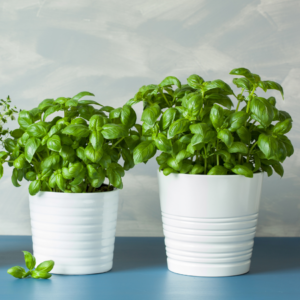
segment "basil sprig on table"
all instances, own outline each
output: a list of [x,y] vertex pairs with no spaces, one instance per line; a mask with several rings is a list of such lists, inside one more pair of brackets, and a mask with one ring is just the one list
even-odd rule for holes
[[33,278],[37,279],[41,278],[42,279],[47,279],[51,277],[52,276],[49,272],[53,269],[54,265],[54,261],[52,260],[47,261],[43,262],[40,264],[35,268],[36,263],[36,259],[35,258],[30,252],[24,251],[23,250],[24,255],[25,263],[28,269],[27,273],[24,268],[19,266],[15,266],[7,270],[7,273],[17,278],[21,279],[30,276]]
[[[271,81],[262,81],[260,77],[244,68],[232,69],[231,74],[243,77],[233,78],[233,83],[242,90],[236,95],[228,84],[219,79],[212,81],[206,81],[198,75],[191,75],[187,80],[187,84],[182,85],[176,77],[169,76],[158,85],[153,84],[141,87],[134,98],[130,99],[127,104],[132,105],[143,100],[144,108],[141,120],[143,121],[142,130],[143,140],[134,150],[134,160],[135,164],[146,162],[155,155],[158,149],[162,152],[156,159],[163,173],[167,176],[171,173],[194,174],[223,175],[236,173],[248,177],[253,177],[254,172],[266,171],[269,177],[274,171],[282,177],[284,172],[281,163],[295,152],[292,143],[285,135],[292,128],[292,119],[289,113],[276,109],[276,101],[275,97],[263,98],[257,94],[258,90],[278,90],[283,98],[283,89],[278,83]],[[235,109],[230,96],[236,98],[238,103]]]
[[[13,167],[12,180],[13,186],[20,187],[19,182],[24,178],[31,182],[29,186],[29,194],[34,195],[41,191],[47,191],[71,193],[80,193],[113,190],[113,187],[123,189],[122,178],[126,171],[134,166],[133,155],[133,149],[139,143],[141,130],[140,126],[136,124],[136,112],[128,105],[115,109],[109,106],[104,106],[93,100],[81,100],[85,96],[95,96],[89,92],[82,92],[71,98],[46,99],[40,103],[38,107],[28,111],[22,110],[19,114],[18,121],[20,128],[11,132],[11,138],[7,138],[4,142],[5,151],[0,151],[0,179],[3,174],[2,164],[6,162]],[[62,116],[56,116],[50,120],[50,116],[56,112]],[[122,155],[124,167],[118,163]],[[105,178],[109,181],[108,185],[104,184]]]

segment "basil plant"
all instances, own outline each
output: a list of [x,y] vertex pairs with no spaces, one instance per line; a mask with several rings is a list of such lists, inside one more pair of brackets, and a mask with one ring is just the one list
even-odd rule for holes
[[[29,194],[34,195],[41,191],[73,193],[80,193],[106,191],[116,188],[123,189],[122,179],[125,170],[128,170],[134,166],[133,155],[133,150],[140,140],[140,127],[136,124],[136,112],[128,105],[115,109],[109,106],[103,106],[94,100],[80,100],[85,96],[95,96],[90,92],[82,92],[71,98],[47,99],[41,102],[38,107],[28,111],[22,110],[18,117],[19,128],[10,132],[11,137],[4,140],[5,151],[0,151],[0,179],[3,174],[3,163],[7,162],[13,168],[12,177],[13,186],[20,187],[19,183],[23,178],[31,182],[29,186]],[[118,163],[121,157],[125,160],[123,167]],[[58,113],[51,120],[50,117],[53,113]],[[104,184],[105,178],[108,178],[108,184]],[[100,108],[96,109],[93,105]]]
[[[144,101],[144,110],[142,116],[142,134],[145,140],[140,143],[134,150],[133,154],[135,164],[146,162],[160,149],[161,153],[156,159],[165,176],[171,173],[216,175],[237,174],[252,178],[254,173],[264,171],[270,176],[274,171],[283,177],[284,170],[281,163],[294,152],[293,145],[285,134],[291,130],[293,120],[289,114],[276,108],[276,101],[275,97],[264,98],[257,94],[262,91],[277,90],[283,95],[283,89],[278,83],[271,81],[264,81],[257,75],[244,68],[238,68],[231,71],[231,75],[242,76],[233,79],[233,83],[240,89],[239,94],[235,94],[228,84],[221,80],[207,81],[197,75],[191,75],[187,80],[187,84],[182,85],[176,77],[169,76],[158,85],[153,84],[141,87],[134,98],[130,99],[127,104],[132,105],[140,101]],[[237,102],[235,109],[231,97],[236,98]]]

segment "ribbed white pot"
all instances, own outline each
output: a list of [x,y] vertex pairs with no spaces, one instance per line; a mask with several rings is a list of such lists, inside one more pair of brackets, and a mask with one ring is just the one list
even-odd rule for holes
[[254,174],[254,178],[249,178],[239,175],[205,175],[171,174],[165,177],[162,172],[158,172],[160,199],[168,265],[169,270],[173,272],[186,275],[215,277],[239,275],[249,271],[258,214],[263,177],[263,173]]
[[48,260],[54,260],[55,265],[51,273],[70,275],[76,275],[100,273],[109,271],[112,267],[118,204],[118,190],[99,193],[85,193],[81,194],[67,193],[41,192],[34,196],[29,196],[31,223],[34,256],[35,256],[38,264],[43,261]]

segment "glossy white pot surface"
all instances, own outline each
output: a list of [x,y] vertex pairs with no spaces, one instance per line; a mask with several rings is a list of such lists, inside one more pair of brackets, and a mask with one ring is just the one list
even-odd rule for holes
[[168,265],[169,270],[180,274],[198,276],[210,276],[214,277],[239,275],[249,271],[258,214],[263,177],[263,173],[254,174],[253,179],[238,175],[205,175],[171,174],[165,177],[162,172],[158,172],[159,189]]
[[99,193],[84,193],[80,194],[68,193],[40,192],[34,196],[29,196],[31,223],[34,256],[35,256],[38,264],[43,261],[48,260],[54,260],[55,265],[51,273],[59,274],[72,275],[90,274],[106,272],[112,268],[118,205],[118,190]]

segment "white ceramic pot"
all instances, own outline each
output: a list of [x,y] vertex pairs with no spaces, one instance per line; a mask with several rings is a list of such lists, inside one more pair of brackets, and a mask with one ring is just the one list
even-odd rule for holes
[[48,260],[54,260],[55,265],[51,273],[70,275],[77,275],[107,272],[112,268],[118,205],[118,190],[99,193],[84,193],[80,194],[68,193],[40,192],[34,196],[29,196],[31,223],[34,256],[35,256],[38,264],[43,261]]
[[176,273],[195,276],[210,276],[214,277],[239,275],[249,271],[259,208],[260,197],[263,177],[263,173],[254,174],[254,178],[249,178],[239,175],[205,175],[171,174],[165,177],[162,172],[158,172],[160,199],[168,265],[169,270]]

